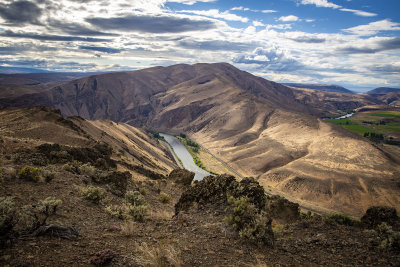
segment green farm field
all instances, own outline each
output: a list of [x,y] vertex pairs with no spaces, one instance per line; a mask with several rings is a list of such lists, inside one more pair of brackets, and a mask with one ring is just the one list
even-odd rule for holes
[[391,137],[395,139],[400,140],[400,111],[376,111],[372,112],[364,112],[356,113],[353,117],[349,118],[341,119],[326,119],[326,121],[337,125],[341,125],[342,127],[361,135],[368,133],[382,134],[387,137]]

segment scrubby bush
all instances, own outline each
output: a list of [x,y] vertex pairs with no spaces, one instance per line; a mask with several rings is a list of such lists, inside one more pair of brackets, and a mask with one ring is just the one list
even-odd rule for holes
[[234,198],[232,195],[228,200],[228,202],[232,208],[232,214],[225,218],[227,223],[231,225],[239,234],[243,238],[257,244],[269,245],[273,245],[273,232],[271,226],[271,220],[264,211],[259,211],[256,206],[251,203],[248,197],[244,197]]
[[120,219],[128,219],[126,220],[132,219],[139,222],[143,222],[145,217],[149,214],[150,208],[145,199],[140,193],[139,191],[128,191],[125,195],[125,204],[120,206],[116,205],[110,206],[106,208],[107,212],[111,214],[114,217]]
[[106,211],[113,217],[121,220],[127,218],[126,211],[126,210],[125,206],[117,205],[106,206]]
[[79,173],[79,167],[76,165],[72,163],[66,163],[68,164],[64,164],[62,167],[64,170],[75,174]]
[[4,245],[9,238],[10,233],[12,232],[15,225],[17,221],[16,218],[16,210],[13,199],[9,197],[0,197],[0,247],[4,246]]
[[33,167],[29,166],[24,166],[18,173],[18,177],[21,179],[28,181],[38,182],[40,178],[40,169],[38,168]]
[[45,170],[43,170],[42,173],[42,175],[44,179],[44,181],[48,183],[49,182],[55,178],[55,173],[51,171]]
[[104,195],[104,190],[102,189],[103,188],[90,186],[81,190],[81,194],[83,198],[97,204],[103,199]]
[[131,218],[136,221],[140,222],[144,221],[145,215],[146,217],[149,213],[150,209],[143,195],[141,195],[139,191],[128,191],[125,195],[125,199],[127,203],[125,206],[125,213],[127,217]]
[[147,193],[147,189],[142,187],[142,188],[139,189],[139,191],[144,197]]
[[335,223],[343,225],[352,226],[361,226],[361,222],[350,218],[347,216],[339,214],[329,214],[324,217],[324,221],[327,223],[331,224]]
[[149,210],[150,210],[148,205],[131,205],[127,204],[125,210],[127,215],[137,222],[143,222],[145,217],[148,215],[149,215]]
[[95,177],[97,173],[97,169],[89,163],[87,163],[78,167],[79,171],[80,174],[85,175],[89,177]]
[[26,205],[21,208],[18,212],[18,224],[19,230],[27,232],[32,232],[41,226],[46,225],[47,219],[53,215],[55,215],[58,207],[62,202],[62,201],[53,197],[48,197],[40,202],[39,204],[35,205]]
[[146,201],[143,195],[138,191],[127,191],[125,195],[125,199],[127,202],[128,203],[132,205],[145,205],[146,203]]
[[41,166],[45,166],[49,164],[49,162],[46,156],[40,153],[32,153],[30,157],[30,162],[34,165]]
[[165,204],[170,202],[171,198],[171,196],[165,193],[161,193],[159,199],[159,201]]
[[376,231],[377,232],[380,239],[380,241],[379,248],[384,249],[391,249],[400,250],[400,232],[394,231],[391,226],[384,222],[377,226]]
[[39,206],[38,205],[38,210],[46,215],[50,216],[54,214],[56,214],[57,207],[61,204],[62,204],[62,201],[53,197],[47,197],[46,199],[42,200]]

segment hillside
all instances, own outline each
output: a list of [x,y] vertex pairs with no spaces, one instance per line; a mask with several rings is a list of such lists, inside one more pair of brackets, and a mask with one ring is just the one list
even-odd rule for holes
[[393,88],[381,87],[370,91],[366,92],[366,94],[375,98],[379,100],[388,105],[397,107],[400,106],[400,89],[398,88]]
[[370,95],[379,94],[385,94],[395,92],[399,92],[400,90],[400,88],[392,88],[384,87],[380,87],[375,89],[374,89],[367,92],[366,93]]
[[[309,265],[328,265],[332,263],[355,266],[376,265],[398,265],[400,260],[398,256],[400,220],[392,209],[372,209],[362,218],[362,222],[339,215],[300,214],[298,205],[277,196],[266,196],[262,187],[254,179],[244,179],[239,182],[232,176],[222,175],[191,184],[194,174],[183,170],[168,171],[161,168],[150,170],[153,161],[161,166],[175,167],[163,144],[129,125],[107,121],[86,121],[79,117],[63,118],[57,111],[41,107],[29,109],[10,109],[0,110],[0,172],[1,176],[0,199],[0,266],[97,266],[101,265],[122,266],[220,266]],[[119,151],[126,144],[130,150],[124,153]]]
[[354,92],[341,86],[336,85],[324,84],[312,84],[292,83],[284,83],[284,85],[286,85],[290,87],[300,88],[307,89],[312,89],[320,91],[328,92],[332,92],[347,93],[353,94]]
[[[71,81],[45,92],[13,98],[0,99],[1,105],[35,105],[40,104],[58,108],[66,115],[78,115],[88,119],[108,119],[136,126],[169,132],[185,132],[219,158],[225,161],[244,176],[254,176],[268,191],[277,192],[303,205],[318,210],[331,210],[356,216],[361,215],[370,205],[389,205],[400,209],[399,178],[399,164],[385,148],[376,145],[361,137],[307,114],[320,114],[323,107],[318,105],[328,101],[319,99],[311,102],[316,104],[300,100],[301,91],[268,81],[239,70],[228,64],[212,64],[178,65],[167,67],[158,67],[125,73],[113,73],[93,76]],[[368,98],[360,97],[359,102],[369,102]],[[331,93],[321,92],[331,98],[336,97]],[[355,106],[364,104],[357,102]]]
[[333,92],[327,92],[318,90],[302,88],[294,88],[295,97],[299,102],[303,103],[308,106],[312,106],[316,110],[318,111],[318,116],[323,117],[338,117],[343,115],[345,111],[353,110],[364,106],[373,105],[384,104],[381,100],[369,95],[361,94]]
[[[129,167],[141,166],[132,170],[142,172],[146,170],[166,175],[176,166],[172,156],[167,147],[158,141],[149,137],[146,133],[131,126],[123,123],[118,124],[111,121],[88,121],[78,117],[72,117],[65,120],[58,111],[49,109],[44,107],[37,107],[29,109],[9,108],[0,111],[0,129],[3,140],[3,145],[7,150],[15,150],[28,151],[23,153],[31,153],[32,146],[38,146],[46,142],[75,147],[92,147],[96,145],[100,142],[104,142],[111,146],[114,152],[112,159],[116,161],[118,169],[125,170]],[[26,147],[23,142],[27,143]],[[4,143],[6,139],[8,143]]]

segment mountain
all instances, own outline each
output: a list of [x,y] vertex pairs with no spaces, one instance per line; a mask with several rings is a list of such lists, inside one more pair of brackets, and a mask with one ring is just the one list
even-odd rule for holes
[[8,74],[25,73],[51,73],[51,71],[44,70],[40,69],[33,68],[15,67],[8,67],[0,66],[0,73],[4,74]]
[[109,119],[116,122],[123,122],[138,127],[168,132],[184,132],[219,158],[226,162],[244,176],[253,176],[267,189],[313,209],[357,215],[362,214],[370,205],[388,205],[400,208],[399,179],[399,160],[397,156],[357,135],[312,116],[322,114],[316,105],[310,105],[299,99],[299,91],[252,75],[225,63],[212,64],[178,65],[167,67],[157,67],[131,72],[96,75],[67,82],[45,91],[14,97],[4,97],[0,99],[0,106],[24,106],[43,105],[60,109],[65,116],[78,115],[86,119]]
[[91,72],[87,73],[81,73],[71,72],[67,73],[59,72],[49,72],[47,73],[28,73],[20,74],[22,73],[14,74],[0,74],[0,85],[34,85],[55,82],[63,82],[80,78],[92,75],[98,74],[100,73],[95,73]]
[[400,88],[392,88],[384,87],[381,87],[374,89],[367,92],[366,93],[370,95],[381,94],[385,94],[395,92],[400,92]]
[[377,99],[385,104],[398,107],[399,105],[400,107],[400,89],[398,88],[393,88],[381,87],[370,91],[366,92],[366,94]]
[[298,88],[313,89],[321,91],[330,92],[349,93],[353,94],[355,93],[350,90],[345,88],[337,85],[323,84],[311,84],[293,83],[282,83],[285,85],[292,87]]
[[322,91],[313,89],[299,88],[293,88],[296,100],[306,105],[314,108],[318,113],[316,114],[320,117],[338,117],[344,115],[347,111],[356,109],[365,106],[377,105],[381,105],[385,104],[381,100],[369,95],[364,94],[360,94],[333,92]]

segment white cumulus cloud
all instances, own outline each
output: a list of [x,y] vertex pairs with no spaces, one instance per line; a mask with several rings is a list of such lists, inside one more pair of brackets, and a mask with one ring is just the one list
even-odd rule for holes
[[386,20],[382,20],[370,23],[365,25],[361,25],[345,29],[342,31],[356,35],[363,36],[369,36],[374,35],[381,31],[396,31],[400,30],[400,23],[394,22],[388,19],[384,19]]
[[277,20],[285,22],[298,21],[300,20],[299,17],[298,17],[294,15],[290,15],[286,16],[282,16]]

